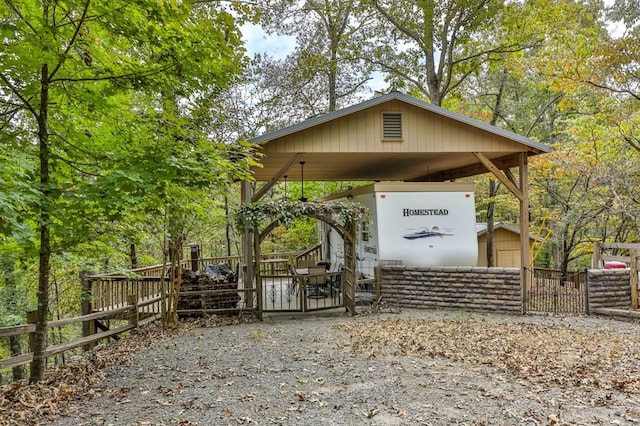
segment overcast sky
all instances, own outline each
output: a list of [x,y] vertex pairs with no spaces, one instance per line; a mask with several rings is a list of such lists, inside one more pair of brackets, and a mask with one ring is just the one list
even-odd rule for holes
[[[247,55],[252,58],[255,53],[266,53],[277,59],[283,59],[290,53],[294,51],[296,42],[294,37],[290,36],[268,35],[263,31],[261,27],[253,24],[247,23],[242,26],[241,29],[247,51]],[[385,83],[382,74],[378,73],[372,73],[373,79],[368,83],[369,88],[374,91],[378,90],[385,91],[389,86]]]
[[290,36],[267,35],[260,26],[249,23],[242,25],[241,29],[249,57],[251,57],[256,53],[268,53],[269,55],[278,59],[283,59],[295,49],[295,38]]

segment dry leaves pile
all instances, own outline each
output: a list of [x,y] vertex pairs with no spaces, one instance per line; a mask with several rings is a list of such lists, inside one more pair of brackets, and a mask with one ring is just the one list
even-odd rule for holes
[[489,366],[512,376],[532,383],[591,388],[613,389],[630,394],[640,394],[640,334],[623,334],[606,329],[590,330],[566,326],[523,323],[500,323],[483,321],[393,319],[362,324],[340,324],[335,327],[350,334],[351,350],[373,357],[384,355],[402,355],[445,358],[453,361]]
[[[48,370],[45,381],[29,385],[25,379],[0,388],[0,426],[13,425],[33,425],[49,419],[57,414],[71,401],[83,395],[91,395],[103,378],[102,370],[109,366],[123,362],[133,354],[148,347],[154,342],[161,341],[178,333],[179,329],[163,329],[159,323],[152,323],[123,339],[111,344],[98,346],[92,351],[80,356],[73,356],[64,364]],[[206,318],[201,318],[183,322],[185,326],[201,326],[212,327],[253,321],[252,316],[228,317],[214,315]]]

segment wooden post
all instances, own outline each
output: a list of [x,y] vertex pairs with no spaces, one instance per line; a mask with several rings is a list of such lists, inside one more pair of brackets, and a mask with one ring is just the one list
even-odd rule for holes
[[590,309],[590,300],[589,302],[590,294],[590,293],[589,270],[585,268],[584,275],[584,291],[585,299],[584,297],[585,305],[585,312],[588,316],[589,315],[591,314]]
[[[254,279],[254,274],[253,237],[253,233],[247,230],[244,231],[242,239],[243,273],[243,285],[245,297],[245,307],[248,309],[253,309],[253,299],[252,294],[249,290],[253,289],[255,292]],[[250,182],[244,181],[241,184],[241,203],[249,203],[252,199],[252,190]],[[254,293],[257,297],[261,297],[261,295]]]
[[137,328],[138,328],[139,324],[139,317],[138,298],[136,294],[131,294],[127,296],[127,304],[131,308],[129,316],[129,322]]
[[600,269],[603,267],[600,265],[601,259],[601,245],[598,241],[593,244],[593,251],[591,267],[593,269]]
[[199,269],[200,252],[200,248],[198,244],[196,243],[192,243],[194,244],[190,244],[190,253],[191,271],[196,273]]
[[[81,314],[84,316],[92,313],[92,305],[91,307],[92,293],[91,282],[88,278],[89,272],[85,271],[81,271],[79,275],[80,275],[81,292]],[[85,337],[91,335],[91,321],[82,321],[82,336]],[[85,352],[91,350],[91,344],[83,345],[83,349]],[[95,326],[93,330],[95,333]]]
[[344,273],[345,283],[345,306],[351,315],[356,315],[356,304],[355,302],[357,281],[356,266],[357,268],[356,259],[357,253],[356,242],[357,226],[351,219],[345,226],[347,233],[343,236],[345,269]]
[[[254,243],[253,252],[254,258],[256,263],[254,271],[255,277],[255,291],[257,306],[257,316],[259,321],[263,321],[263,284],[262,275],[260,269],[259,260],[261,256],[260,249],[260,240],[254,233]],[[245,295],[247,303],[247,307],[249,307],[248,302],[253,300],[252,296],[245,291]],[[250,298],[246,297],[249,296]]]
[[[30,324],[36,324],[37,320],[37,316],[38,312],[36,311],[28,311],[27,314],[27,323]],[[34,352],[35,344],[35,332],[30,332],[29,335],[28,343],[29,347],[29,352],[32,353]],[[45,332],[45,337],[47,334],[45,330]],[[45,360],[45,367],[46,365],[46,358]]]
[[374,286],[375,300],[378,301],[381,299],[381,284],[382,286],[381,277],[381,268],[379,264],[377,264],[374,268]]
[[519,188],[521,193],[520,204],[520,231],[521,271],[520,275],[521,281],[521,295],[522,305],[521,310],[522,314],[526,314],[527,298],[527,294],[530,287],[530,278],[527,269],[530,265],[529,234],[529,208],[528,173],[528,163],[527,152],[522,152],[519,158]]
[[640,252],[631,249],[630,254],[630,274],[631,296],[631,304],[632,309],[638,309],[638,296],[639,274],[639,269],[638,267]]

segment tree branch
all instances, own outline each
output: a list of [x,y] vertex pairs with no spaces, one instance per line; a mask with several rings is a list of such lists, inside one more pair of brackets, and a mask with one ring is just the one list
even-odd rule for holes
[[35,107],[31,105],[28,99],[23,97],[19,91],[7,77],[4,73],[0,71],[0,78],[7,86],[11,91],[22,103],[26,109],[32,113],[34,117],[38,118],[38,111],[36,111]]
[[74,32],[58,62],[55,67],[51,72],[48,79],[51,82],[56,73],[58,72],[65,61],[79,34],[81,27],[85,20],[88,13],[89,3],[90,5],[90,0],[86,0],[84,6],[81,16],[75,28]]

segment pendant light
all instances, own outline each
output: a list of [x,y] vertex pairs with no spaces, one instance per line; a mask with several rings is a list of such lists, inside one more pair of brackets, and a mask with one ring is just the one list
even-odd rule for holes
[[286,201],[287,197],[287,181],[288,175],[285,175],[283,176],[284,180],[284,198]]
[[301,171],[301,196],[299,200],[302,202],[306,202],[308,200],[307,199],[304,195],[304,166],[305,162],[304,161],[300,161]]

